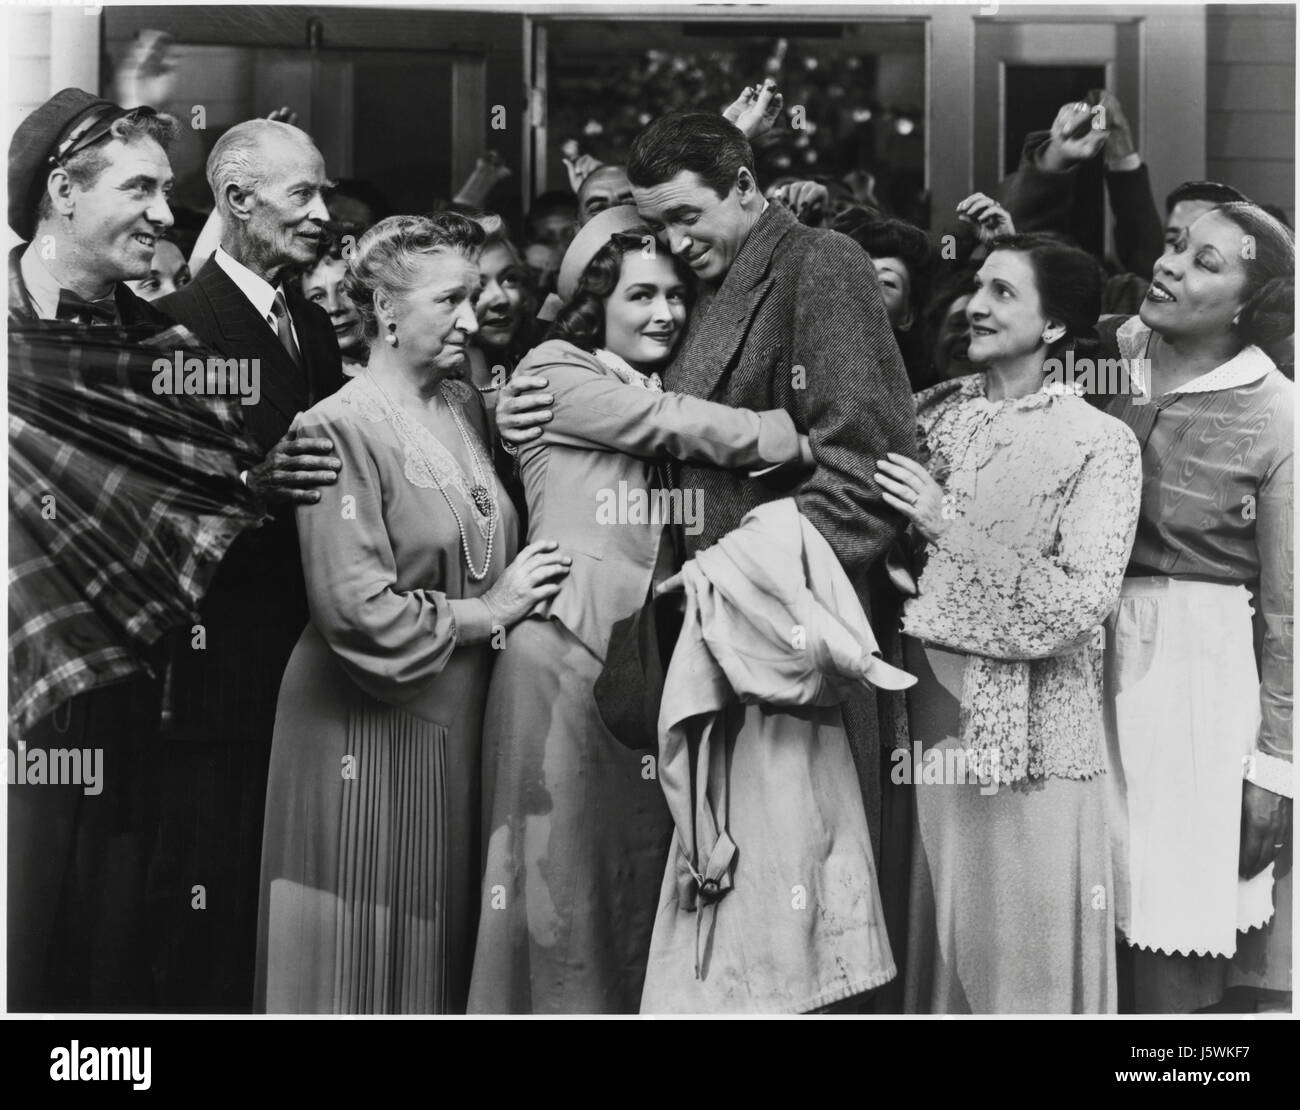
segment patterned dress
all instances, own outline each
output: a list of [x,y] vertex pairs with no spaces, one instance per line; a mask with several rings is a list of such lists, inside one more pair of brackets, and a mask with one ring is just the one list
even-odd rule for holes
[[1116,602],[1137,519],[1142,473],[1133,433],[1075,396],[1047,391],[996,403],[986,399],[984,375],[972,375],[954,393],[949,383],[918,395],[918,411],[933,474],[944,483],[946,529],[929,551],[916,596],[904,607],[906,666],[920,681],[909,693],[912,750],[896,753],[895,778],[912,777],[917,799],[905,1005],[910,1013],[1108,1012],[1116,1009],[1113,896],[1104,795],[1100,625]]
[[[494,481],[487,448],[475,439],[480,465],[489,478],[499,515],[495,530],[470,497],[471,479],[459,460],[467,452],[449,406],[435,414],[440,434],[396,416],[386,398],[364,374],[296,420],[301,435],[329,437],[343,465],[337,482],[297,513],[312,620],[292,655],[280,689],[268,784],[258,936],[257,1007],[272,1012],[395,1013],[463,1012],[467,1001],[478,891],[478,789],[480,733],[491,662],[491,617],[480,597],[500,575],[516,550],[516,522],[512,506]],[[459,406],[467,430],[483,424],[476,396],[462,383],[449,383],[446,398]],[[464,544],[476,569],[488,566],[481,582],[468,575]]]

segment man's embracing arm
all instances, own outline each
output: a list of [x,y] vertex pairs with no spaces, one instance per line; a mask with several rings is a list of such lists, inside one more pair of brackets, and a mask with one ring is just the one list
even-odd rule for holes
[[856,243],[837,233],[826,233],[805,254],[796,292],[792,353],[794,365],[803,368],[802,380],[793,369],[799,415],[810,440],[817,467],[795,497],[800,509],[826,539],[852,579],[860,579],[870,565],[883,554],[906,522],[886,504],[875,481],[876,461],[890,452],[916,457],[916,413],[907,375],[889,324],[871,261]]

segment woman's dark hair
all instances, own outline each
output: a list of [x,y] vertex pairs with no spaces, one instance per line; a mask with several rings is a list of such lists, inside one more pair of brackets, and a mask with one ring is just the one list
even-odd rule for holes
[[1235,333],[1243,344],[1254,344],[1266,348],[1294,333],[1295,267],[1294,234],[1279,221],[1255,204],[1248,202],[1232,202],[1219,205],[1213,210],[1235,224],[1249,239],[1242,242],[1247,283]]
[[675,112],[653,121],[634,138],[627,161],[628,180],[634,187],[649,188],[663,184],[684,171],[693,172],[722,199],[728,196],[735,184],[738,171],[743,166],[756,178],[753,151],[745,135],[733,124],[720,115],[698,112]]
[[422,263],[431,257],[450,252],[477,261],[487,235],[479,223],[457,214],[442,213],[434,217],[404,215],[392,216],[378,222],[362,235],[349,259],[343,289],[359,313],[366,338],[373,340],[379,335],[373,295],[381,289],[393,296],[408,293],[427,278]]
[[1211,181],[1188,181],[1180,184],[1167,195],[1165,202],[1166,215],[1170,214],[1175,206],[1183,201],[1206,202],[1218,205],[1231,202],[1243,202],[1248,199],[1241,192],[1229,185]]
[[[564,340],[585,351],[593,351],[603,346],[605,341],[604,301],[616,290],[621,274],[623,259],[627,254],[644,249],[649,230],[639,231],[634,229],[614,235],[595,253],[580,277],[572,300],[562,308],[547,333],[546,338]],[[668,255],[678,277],[689,292],[692,288],[692,273],[677,256]]]
[[931,253],[929,241],[924,231],[905,221],[882,215],[860,206],[854,206],[835,216],[829,227],[853,239],[872,258],[898,258],[907,265],[910,281],[909,306],[915,321],[927,297],[931,263]]
[[1055,238],[1034,233],[998,237],[989,244],[989,254],[999,251],[1009,250],[1024,254],[1033,268],[1043,316],[1065,326],[1065,336],[1049,346],[1049,356],[1058,357],[1069,349],[1079,357],[1093,357],[1099,348],[1096,325],[1101,313],[1104,273],[1096,258],[1082,249],[1064,244]]

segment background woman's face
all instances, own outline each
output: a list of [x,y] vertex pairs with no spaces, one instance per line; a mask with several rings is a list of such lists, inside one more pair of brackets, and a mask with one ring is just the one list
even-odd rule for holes
[[1239,227],[1220,213],[1210,212],[1195,220],[1178,240],[1168,246],[1155,264],[1152,284],[1140,308],[1140,319],[1155,331],[1167,336],[1189,336],[1221,334],[1232,329],[1232,321],[1241,306],[1253,257],[1246,237]]
[[365,347],[359,313],[342,288],[348,265],[341,259],[337,259],[326,256],[302,278],[302,291],[307,300],[319,305],[328,315],[341,351],[346,356],[360,353]]
[[480,330],[476,343],[483,348],[501,349],[509,346],[524,319],[526,296],[526,269],[512,248],[503,244],[497,244],[484,251],[480,260],[482,287],[478,302],[477,311]]
[[906,263],[897,258],[881,257],[872,260],[886,309],[891,328],[896,331],[912,322],[911,300],[911,275]]
[[970,324],[965,312],[970,300],[969,294],[963,294],[952,301],[941,323],[935,344],[933,363],[941,381],[972,373],[975,369],[968,356],[970,337]]
[[651,368],[662,365],[670,357],[686,321],[686,289],[667,253],[656,250],[648,258],[643,251],[635,249],[623,256],[618,285],[604,303],[605,347],[636,368]]
[[[393,317],[399,342],[397,353],[408,365],[440,374],[459,370],[463,365],[468,341],[479,330],[474,306],[481,286],[477,262],[451,251],[439,251],[423,260],[421,279],[409,292],[396,299]],[[380,347],[384,346],[385,324],[380,320]]]
[[971,328],[968,357],[972,362],[987,363],[1023,357],[1043,344],[1042,335],[1049,322],[1043,315],[1035,272],[1028,257],[1020,251],[999,250],[990,254],[975,277],[975,287],[966,309]]

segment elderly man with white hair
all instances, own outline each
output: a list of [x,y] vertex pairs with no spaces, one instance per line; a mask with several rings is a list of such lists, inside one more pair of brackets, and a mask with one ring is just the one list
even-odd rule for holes
[[293,508],[320,499],[319,487],[334,482],[340,465],[328,440],[297,438],[289,428],[296,415],[339,388],[344,380],[336,337],[326,312],[303,298],[291,276],[314,262],[326,220],[324,161],[308,135],[283,121],[259,119],[238,124],[218,139],[206,167],[222,226],[221,246],[188,286],[154,303],[226,358],[248,359],[258,377],[257,402],[242,407],[248,432],[266,455],[243,478],[266,501],[272,516],[261,528],[245,533],[228,554],[201,609],[201,623],[171,660],[160,772],[164,785],[159,839],[151,877],[161,943],[155,966],[159,996],[166,1009],[246,1013],[252,1006],[256,914],[266,776],[278,689],[286,663],[308,615]]

